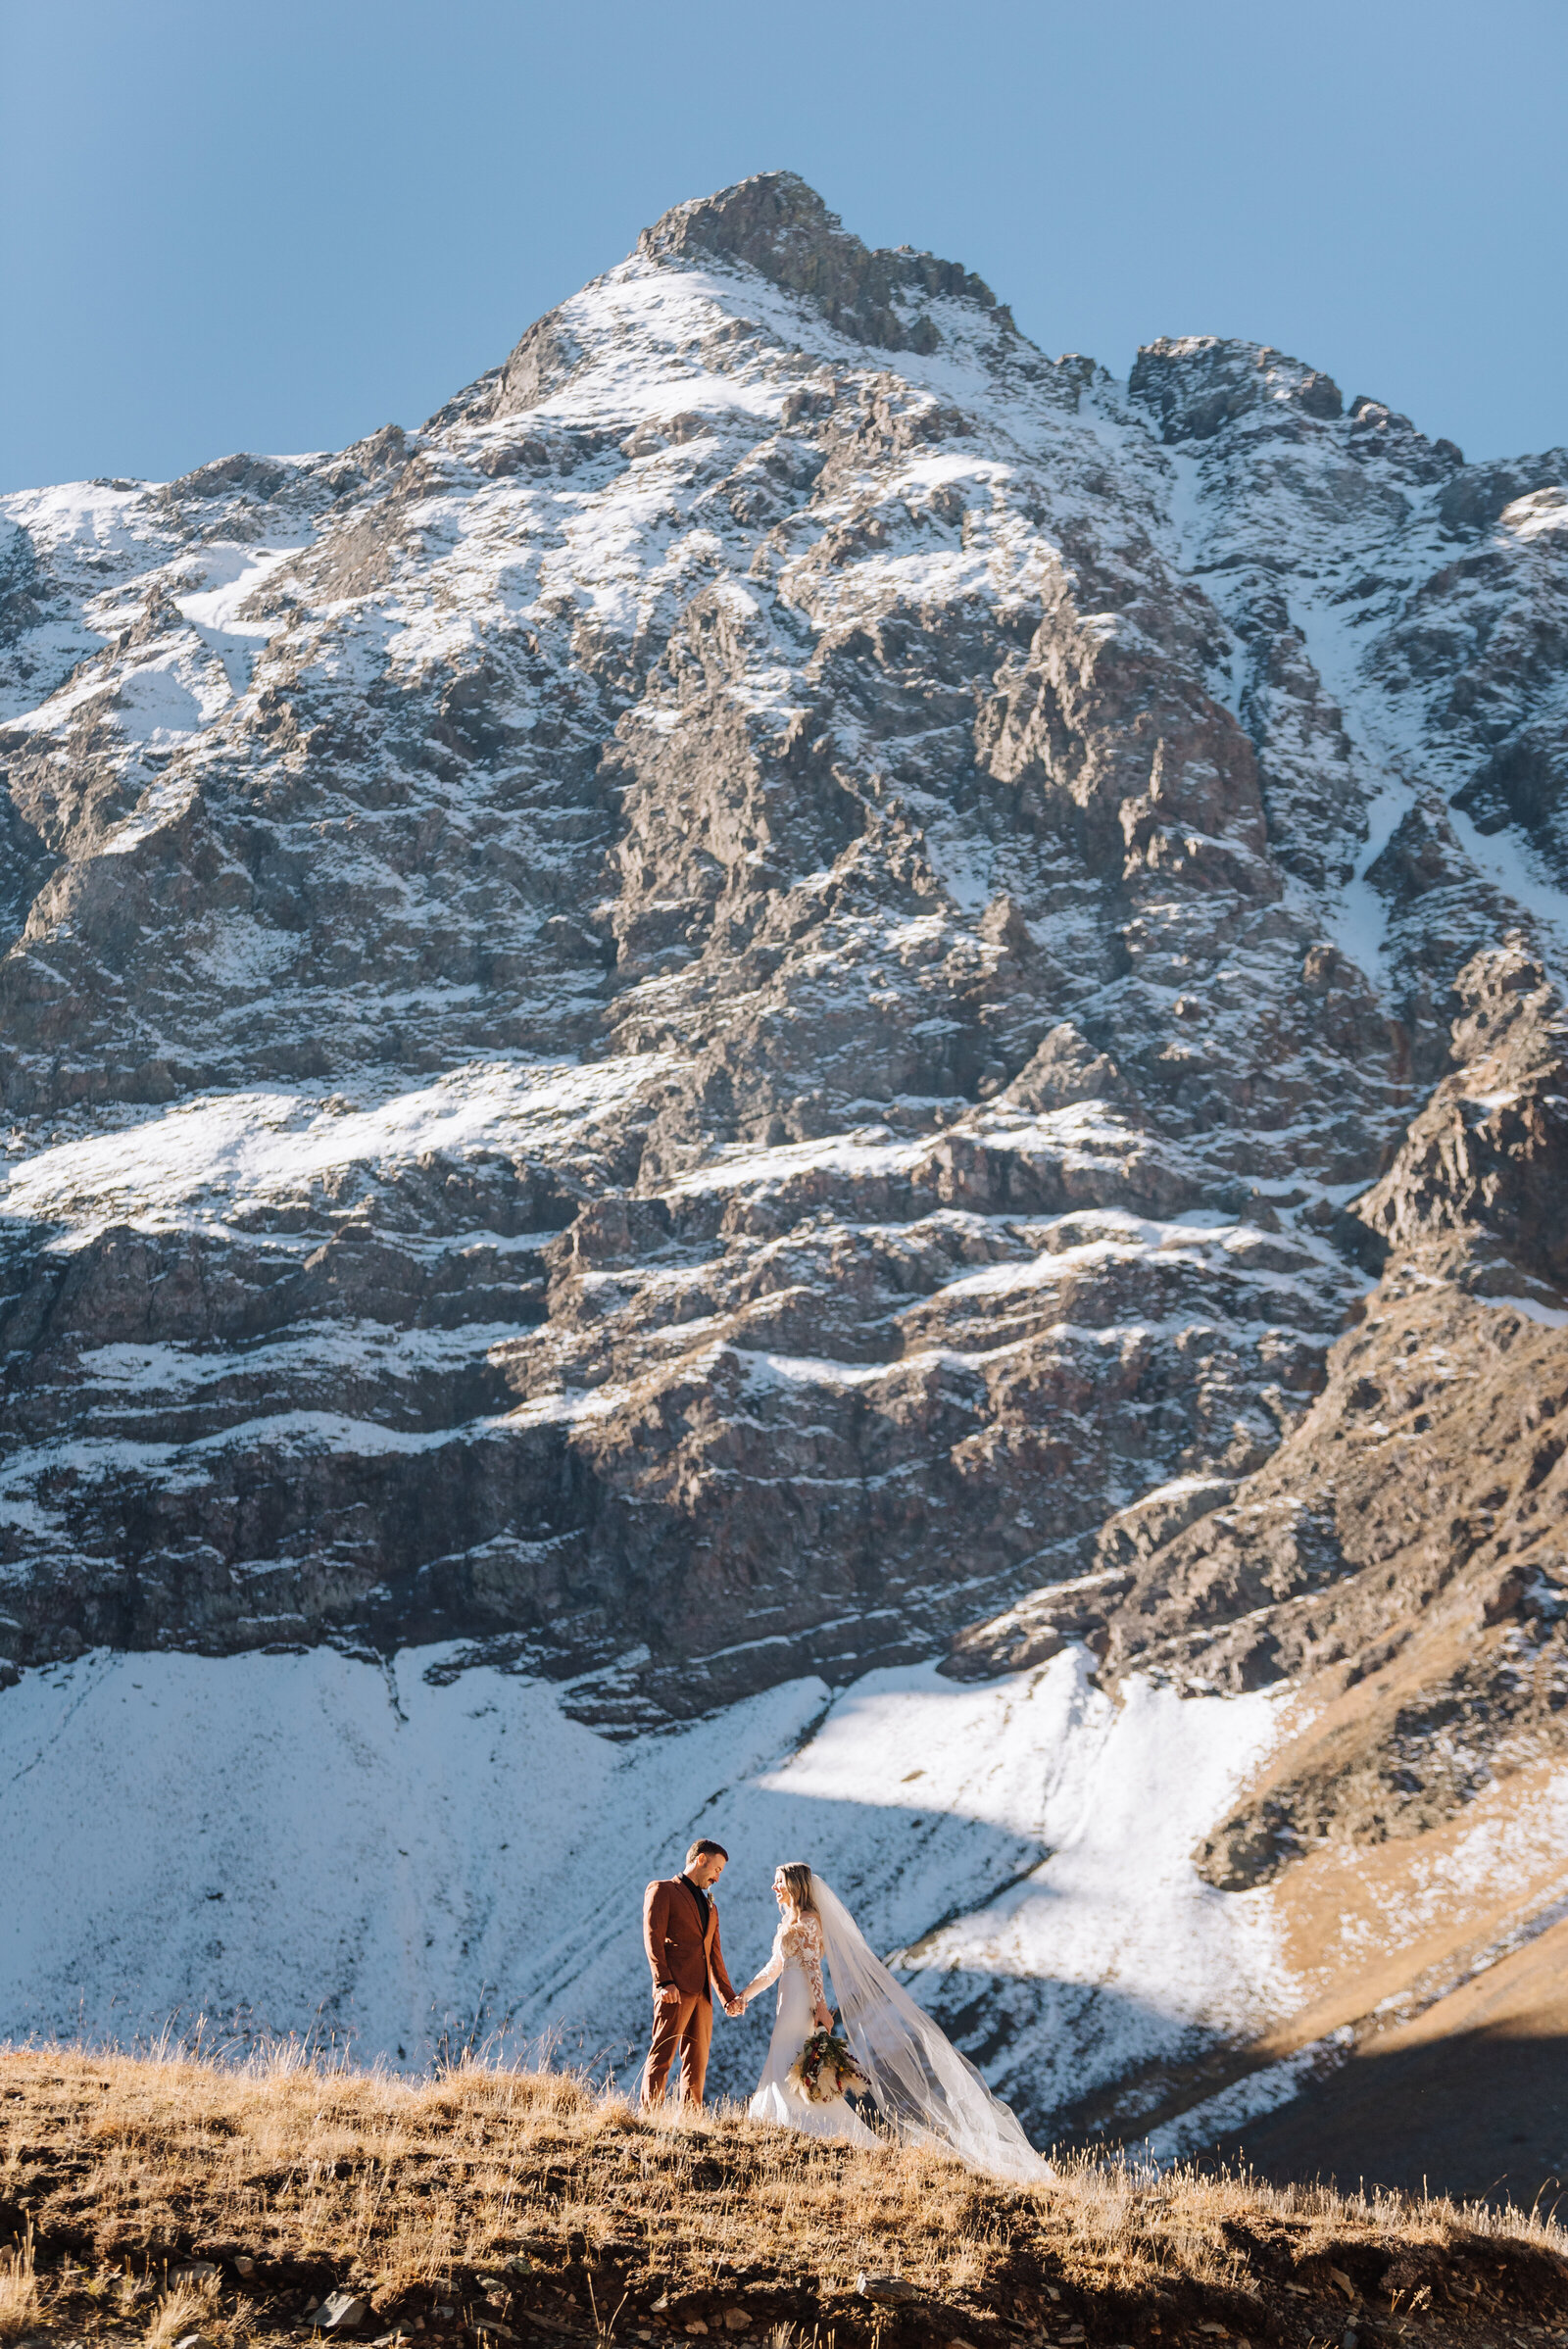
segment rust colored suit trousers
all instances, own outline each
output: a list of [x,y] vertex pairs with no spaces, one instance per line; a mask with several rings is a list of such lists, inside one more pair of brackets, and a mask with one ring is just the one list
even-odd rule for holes
[[713,2007],[709,1995],[682,1993],[678,2001],[656,2005],[653,2035],[645,2073],[643,2098],[653,2104],[662,2098],[678,2049],[681,2063],[681,2101],[694,2105],[702,2102],[713,2022]]

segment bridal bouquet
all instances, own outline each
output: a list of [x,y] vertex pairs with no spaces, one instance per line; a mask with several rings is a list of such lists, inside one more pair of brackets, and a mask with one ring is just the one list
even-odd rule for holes
[[803,2103],[827,2104],[840,2100],[847,2093],[867,2093],[870,2084],[856,2062],[846,2042],[831,2031],[823,2028],[808,2037],[786,2076],[789,2088]]

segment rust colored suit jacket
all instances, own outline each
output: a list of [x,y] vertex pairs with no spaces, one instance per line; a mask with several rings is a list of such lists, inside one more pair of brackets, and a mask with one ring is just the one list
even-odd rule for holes
[[694,1890],[684,1877],[649,1883],[644,1897],[644,1937],[656,1993],[672,1985],[684,1995],[711,1999],[713,1984],[726,2002],[734,1996],[722,1954],[716,1906],[710,1892],[706,1933]]

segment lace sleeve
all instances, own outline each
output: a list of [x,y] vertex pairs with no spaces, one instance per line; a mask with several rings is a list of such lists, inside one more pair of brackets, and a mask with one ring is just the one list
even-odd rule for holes
[[826,2005],[822,1965],[822,1934],[819,1921],[814,1918],[803,1920],[780,1935],[780,1940],[789,1957],[801,1964],[807,1976],[814,2005]]
[[740,1996],[747,2001],[777,1981],[785,1966],[784,1933],[782,1926],[775,1936],[768,1964],[745,1987]]

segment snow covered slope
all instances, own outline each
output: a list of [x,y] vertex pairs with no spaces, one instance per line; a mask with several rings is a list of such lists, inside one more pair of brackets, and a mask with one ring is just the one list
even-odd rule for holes
[[[62,1668],[82,1751],[113,1752],[122,1654],[214,1707],[215,1769],[237,1788],[251,1690],[334,1687],[389,1738],[388,1659],[428,1651],[451,1686],[397,1730],[397,1772],[437,1772],[477,1674],[643,1807],[619,1848],[679,1841],[690,1805],[645,1790],[710,1735],[755,1758],[699,1773],[752,1792],[816,1706],[935,1666],[973,1755],[1027,1733],[1044,1783],[1085,1786],[1158,1714],[1190,1784],[1153,1813],[1196,1954],[1161,1991],[1138,1958],[1116,1989],[1090,1859],[1049,1861],[1063,1938],[966,1917],[1025,1865],[1047,1799],[981,1816],[897,1897],[856,1857],[885,1935],[941,1951],[943,1997],[1040,2118],[1128,2079],[1152,2116],[1200,2038],[1264,2030],[1268,1971],[1250,1941],[1314,1850],[1423,1835],[1555,1747],[1554,1420],[1564,1362],[1559,977],[1568,959],[1568,456],[1482,465],[1278,351],[1202,336],[1149,345],[1127,378],[1033,349],[978,277],[924,254],[866,252],[797,179],[774,173],[674,212],[416,434],[392,425],[337,455],[226,458],[168,486],[106,481],[7,499],[0,547],[0,1070],[10,1122],[0,1201],[0,1740],[53,1753]],[[429,1963],[378,1893],[368,1941],[340,1901],[318,1994],[356,2000],[377,2046],[483,2002],[439,1933]],[[181,1956],[80,1974],[84,2012],[140,1979],[143,2016],[206,1993],[175,1869],[134,1932]],[[253,1923],[223,1940],[222,1998],[297,2022],[307,1975]],[[59,2020],[64,1954],[24,1947],[12,2011]],[[610,1988],[579,1966],[561,1993],[592,2037],[629,2030]],[[526,1984],[494,2006],[542,2029],[550,1998]],[[412,1908],[466,1901],[432,1862]],[[1310,1742],[1340,1705],[1356,1726],[1343,1752]]]
[[[0,1931],[0,2002],[17,2028],[102,2033],[157,2013],[258,2031],[328,2031],[411,2066],[475,2035],[562,2036],[573,2055],[626,2068],[644,2051],[648,1996],[639,1932],[641,1887],[651,1870],[676,1866],[690,1832],[720,1833],[735,1855],[719,1899],[732,1974],[738,1982],[764,1961],[774,1923],[766,1888],[776,1860],[808,1851],[854,1903],[884,1947],[909,1942],[946,2005],[972,2000],[995,2068],[1036,2118],[1133,2062],[1274,2020],[1290,2004],[1265,1893],[1233,1901],[1200,1884],[1186,1849],[1272,1733],[1273,1697],[1192,1704],[1146,1688],[1120,1710],[1086,1684],[1080,1655],[998,1689],[957,1688],[925,1666],[873,1674],[834,1698],[820,1682],[792,1683],[671,1735],[615,1746],[566,1718],[546,1687],[488,1669],[429,1680],[448,1653],[403,1652],[382,1672],[320,1648],[300,1657],[97,1656],[28,1677],[0,1714],[7,1799],[0,1853],[8,1884],[26,1889]],[[756,2018],[720,2034],[714,2059],[731,2086],[743,2084],[766,2031]],[[70,1847],[78,1896],[62,1904],[46,1896],[61,1845]],[[967,1912],[930,1940],[933,1917]]]

